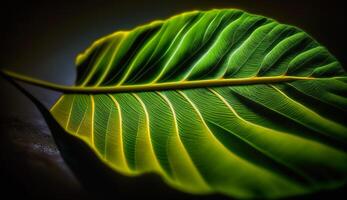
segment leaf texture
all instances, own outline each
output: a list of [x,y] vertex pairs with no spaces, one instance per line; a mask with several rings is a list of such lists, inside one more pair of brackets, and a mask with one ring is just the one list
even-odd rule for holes
[[[149,172],[157,172],[169,185],[186,192],[199,194],[218,193],[234,197],[280,197],[300,194],[337,187],[345,183],[347,174],[347,129],[345,116],[347,109],[347,76],[340,64],[327,50],[304,32],[295,27],[281,24],[271,19],[237,10],[223,10],[197,11],[181,14],[164,21],[156,21],[129,31],[116,32],[97,41],[76,59],[77,73],[76,88],[117,88],[125,86],[149,88],[157,84],[174,84],[170,89],[139,91],[108,92],[84,94],[80,93],[64,94],[52,108],[51,113],[65,130],[86,142],[103,162],[119,173],[131,176]],[[226,84],[218,87],[209,85],[212,81],[239,80],[238,84]],[[198,88],[178,88],[183,84],[188,84],[196,81],[202,82]],[[260,80],[255,84],[251,84],[254,79]],[[263,78],[272,81],[262,82]],[[289,76],[294,80],[287,81]]]

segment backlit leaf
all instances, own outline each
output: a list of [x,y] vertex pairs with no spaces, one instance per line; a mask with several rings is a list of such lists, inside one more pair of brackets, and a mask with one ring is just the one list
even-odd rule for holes
[[[104,164],[111,167],[117,173],[132,176],[150,172],[158,173],[167,184],[182,191],[196,194],[219,193],[233,197],[280,197],[307,193],[322,189],[335,188],[345,183],[347,174],[347,129],[345,116],[347,109],[347,76],[339,62],[322,46],[300,29],[260,16],[250,14],[237,10],[223,10],[197,11],[181,14],[164,21],[156,21],[129,31],[116,32],[97,41],[77,58],[77,78],[75,87],[57,86],[17,77],[22,80],[65,92],[52,108],[51,113],[66,132],[86,142]],[[7,72],[9,76],[16,78],[15,74]]]

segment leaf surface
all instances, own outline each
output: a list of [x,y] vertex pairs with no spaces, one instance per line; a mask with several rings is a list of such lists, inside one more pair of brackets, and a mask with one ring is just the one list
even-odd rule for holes
[[75,89],[63,95],[50,111],[65,130],[86,142],[95,152],[99,159],[119,173],[132,176],[153,171],[160,174],[169,185],[186,192],[199,194],[218,193],[234,197],[279,197],[302,194],[318,190],[337,187],[346,183],[347,169],[347,129],[345,116],[347,109],[347,76],[339,62],[322,46],[300,29],[279,23],[271,19],[237,10],[223,10],[197,11],[181,14],[164,21],[156,21],[129,31],[116,32],[97,41],[77,58],[77,77]]

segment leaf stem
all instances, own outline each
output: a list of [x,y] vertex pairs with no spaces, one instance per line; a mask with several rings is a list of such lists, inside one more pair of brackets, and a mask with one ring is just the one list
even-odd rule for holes
[[113,93],[128,92],[151,91],[171,90],[182,89],[200,88],[207,87],[229,86],[234,85],[257,84],[284,82],[299,80],[312,80],[316,78],[310,77],[286,76],[258,77],[242,78],[217,79],[209,80],[182,81],[150,84],[127,85],[115,86],[66,86],[57,84],[42,80],[37,79],[6,70],[2,70],[1,74],[6,77],[19,81],[44,88],[53,90],[64,93]]

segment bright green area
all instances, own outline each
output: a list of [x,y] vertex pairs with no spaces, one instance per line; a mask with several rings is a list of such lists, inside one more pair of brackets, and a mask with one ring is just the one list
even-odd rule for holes
[[64,94],[51,111],[57,121],[69,132],[86,141],[104,163],[112,167],[118,173],[133,175],[154,171],[161,175],[166,182],[177,189],[192,193],[220,193],[234,197],[279,197],[302,194],[325,188],[333,188],[345,183],[347,178],[347,118],[347,76],[340,64],[327,50],[305,33],[294,27],[282,24],[270,19],[236,10],[213,10],[205,12],[191,12],[175,16],[165,21],[157,21],[130,31],[117,32],[97,41],[77,59],[77,86],[85,87],[137,85],[185,81],[230,79],[239,78],[292,76],[301,77],[311,77],[315,79],[272,83],[264,83],[193,89],[111,94]]

